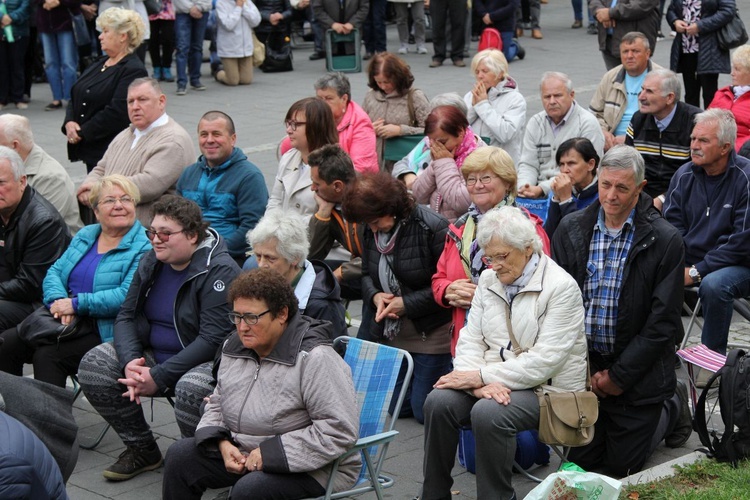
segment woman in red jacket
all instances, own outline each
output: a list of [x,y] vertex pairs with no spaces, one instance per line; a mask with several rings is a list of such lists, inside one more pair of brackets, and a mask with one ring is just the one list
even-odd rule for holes
[[737,127],[737,139],[735,144],[736,150],[739,152],[744,143],[750,138],[750,45],[743,45],[732,54],[732,85],[719,89],[714,96],[709,108],[718,108],[730,110],[734,114]]

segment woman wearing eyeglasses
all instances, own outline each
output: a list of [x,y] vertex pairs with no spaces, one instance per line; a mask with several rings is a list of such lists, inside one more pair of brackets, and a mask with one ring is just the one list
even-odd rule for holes
[[221,237],[204,220],[196,202],[168,194],[153,204],[153,221],[146,233],[154,248],[142,257],[114,326],[114,341],[97,346],[84,356],[79,368],[79,380],[88,400],[119,435],[126,447],[116,462],[104,471],[104,478],[116,481],[127,480],[143,472],[158,468],[162,463],[162,456],[139,405],[143,396],[174,396],[177,423],[183,436],[192,436],[200,417],[199,409],[203,398],[213,390],[212,361],[219,345],[233,329],[225,317],[230,311],[226,301],[226,289],[240,271]]
[[[467,157],[460,171],[472,201],[468,211],[449,226],[444,248],[437,265],[437,271],[432,278],[432,291],[436,302],[443,307],[452,309],[453,321],[451,328],[451,352],[455,355],[455,348],[460,331],[465,325],[466,316],[471,305],[480,275],[488,267],[483,259],[484,253],[476,240],[477,226],[488,211],[501,206],[514,206],[517,195],[517,176],[513,160],[507,152],[501,148],[489,146],[477,149]],[[523,209],[524,214],[532,221],[543,244],[544,253],[549,254],[549,241],[540,218]]]
[[311,187],[310,167],[307,162],[309,153],[326,144],[338,144],[338,133],[331,109],[322,99],[312,97],[297,101],[290,108],[285,117],[286,132],[293,147],[282,156],[266,209],[266,213],[272,210],[281,210],[285,213],[294,212],[303,217],[306,224],[318,208]]
[[[285,278],[274,270],[261,268],[243,274],[232,283],[228,295],[232,310],[226,323],[236,325],[236,335],[231,335],[221,348],[221,362],[217,375],[218,384],[207,404],[194,438],[181,440],[171,446],[167,455],[162,491],[164,500],[199,500],[206,489],[233,486],[232,498],[253,499],[323,497],[331,468],[331,463],[357,441],[359,426],[358,406],[349,367],[330,345],[330,324],[300,314],[294,292]],[[356,453],[343,460],[333,486],[334,493],[353,486],[360,470],[360,454]]]
[[[4,340],[0,353],[0,370],[21,376],[24,363],[33,363],[35,379],[65,388],[67,376],[77,373],[80,360],[92,347],[112,340],[115,318],[124,300],[141,255],[148,250],[149,245],[142,226],[135,217],[135,207],[140,197],[138,189],[131,181],[119,174],[103,178],[92,187],[89,199],[98,223],[86,226],[78,232],[63,255],[50,267],[43,282],[44,306],[61,325],[78,324],[81,331],[74,339],[57,342],[56,338],[46,339],[42,345],[31,345],[20,338],[17,327],[0,334]],[[31,323],[21,325],[30,328]]]

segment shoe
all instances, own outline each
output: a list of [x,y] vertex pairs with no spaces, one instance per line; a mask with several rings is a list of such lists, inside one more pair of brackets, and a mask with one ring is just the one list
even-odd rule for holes
[[427,48],[423,45],[417,47],[417,54],[423,55],[428,53],[428,52]]
[[677,31],[670,31],[670,35],[669,33],[670,38],[675,38],[677,33],[675,32]]
[[186,87],[178,87],[176,94],[177,95],[179,96],[183,96],[187,94],[187,92]]
[[662,33],[660,29],[657,33],[657,38],[656,36],[657,41],[661,41],[665,39],[665,37],[663,33]]
[[162,75],[163,81],[171,83],[175,81],[175,79],[171,72],[171,69],[168,67],[163,67],[162,70]]
[[460,68],[466,67],[466,64],[463,59],[455,59],[457,60],[453,60],[453,65],[457,67],[462,67]]
[[153,78],[159,81],[164,81],[162,73],[162,68],[160,67],[154,67],[153,70]]
[[406,45],[402,46],[398,49],[398,54],[404,55],[408,53],[408,49]]
[[315,51],[309,56],[309,60],[313,61],[323,59],[327,58],[325,52],[319,51]]
[[523,28],[519,27],[517,28],[516,29],[516,38],[520,38],[523,37],[524,33]]
[[688,398],[688,390],[686,385],[682,380],[677,380],[676,393],[679,399],[680,405],[680,412],[674,430],[670,434],[665,437],[665,446],[672,448],[678,448],[686,443],[692,433],[692,418]]
[[443,65],[443,60],[433,59],[429,65],[430,68],[435,68],[439,67]]
[[148,448],[127,447],[119,456],[117,461],[103,472],[103,476],[107,479],[114,481],[122,481],[130,479],[141,473],[159,468],[163,463],[162,455],[156,443],[152,443]]
[[362,59],[366,61],[367,60],[371,59],[373,57],[373,53],[369,52],[366,52]]
[[592,35],[597,35],[598,33],[598,31],[596,23],[590,23],[588,26],[587,30],[587,34]]
[[44,110],[47,111],[52,111],[60,109],[62,109],[63,106],[62,101],[54,101],[45,106]]
[[197,91],[204,91],[208,88],[199,81],[198,82],[190,84],[191,89]]
[[583,25],[582,20],[575,20],[573,24],[571,26],[572,29],[578,29],[582,28]]
[[520,60],[522,60],[525,58],[526,52],[524,48],[518,43],[517,39],[513,39],[516,45],[517,49],[516,57]]
[[534,28],[532,31],[532,38],[537,39],[543,39],[543,35],[540,29],[538,28]]
[[22,110],[24,110],[28,108],[29,106],[27,103],[23,102],[17,102],[15,105],[17,109]]

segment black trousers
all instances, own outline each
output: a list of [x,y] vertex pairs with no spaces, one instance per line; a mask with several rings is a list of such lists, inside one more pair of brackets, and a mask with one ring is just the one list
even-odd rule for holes
[[457,0],[432,0],[430,7],[430,13],[433,23],[432,27],[434,51],[433,60],[443,61],[446,57],[446,21],[450,18],[451,36],[451,49],[450,58],[455,61],[463,59],[463,55],[465,43],[465,24],[467,12],[467,5],[465,1]]
[[260,500],[271,499],[300,499],[325,495],[325,489],[307,473],[273,474],[262,471],[250,472],[240,475],[227,472],[220,454],[216,457],[208,457],[199,451],[193,438],[185,438],[171,445],[166,456],[162,494],[163,500],[199,500],[206,489],[233,486],[232,498]]
[[174,20],[157,19],[150,21],[150,26],[151,34],[149,42],[149,51],[153,67],[170,68],[172,64],[175,45]]
[[25,72],[24,59],[29,41],[29,36],[23,36],[17,38],[12,44],[4,40],[0,40],[0,104],[10,104],[23,102],[24,89],[25,85]]
[[[682,73],[685,91],[684,103],[685,103],[706,109],[712,101],[718,89],[718,73],[707,73],[697,74],[698,60],[698,53],[688,54],[684,53],[680,55],[680,65]],[[701,90],[704,106],[700,105]]]

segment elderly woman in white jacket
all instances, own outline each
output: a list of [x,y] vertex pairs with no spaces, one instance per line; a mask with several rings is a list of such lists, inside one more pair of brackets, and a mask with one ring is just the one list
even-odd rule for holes
[[489,145],[503,148],[517,164],[520,159],[526,116],[527,103],[525,99],[518,89],[518,84],[508,73],[508,63],[501,50],[487,49],[476,54],[472,60],[471,70],[477,80],[472,90],[465,95],[464,100],[468,108],[467,117],[472,130],[482,138],[489,138]]
[[217,34],[217,50],[224,69],[217,72],[215,76],[216,80],[228,86],[247,85],[251,83],[253,78],[253,55],[254,43],[252,33],[252,29],[260,24],[261,20],[260,12],[251,0],[217,0],[216,7],[218,23]]
[[[476,440],[477,498],[509,499],[515,497],[511,479],[517,432],[539,428],[539,403],[533,389],[546,383],[565,391],[584,390],[586,380],[586,343],[582,297],[575,280],[542,252],[542,243],[532,222],[517,208],[505,206],[488,212],[479,224],[476,239],[491,267],[482,274],[473,299],[466,326],[460,331],[454,363],[454,371],[440,378],[425,402],[425,448],[423,500],[449,498],[453,480],[450,473],[454,463],[460,427],[471,424]],[[509,334],[509,327],[522,350],[520,354],[513,353]]]

